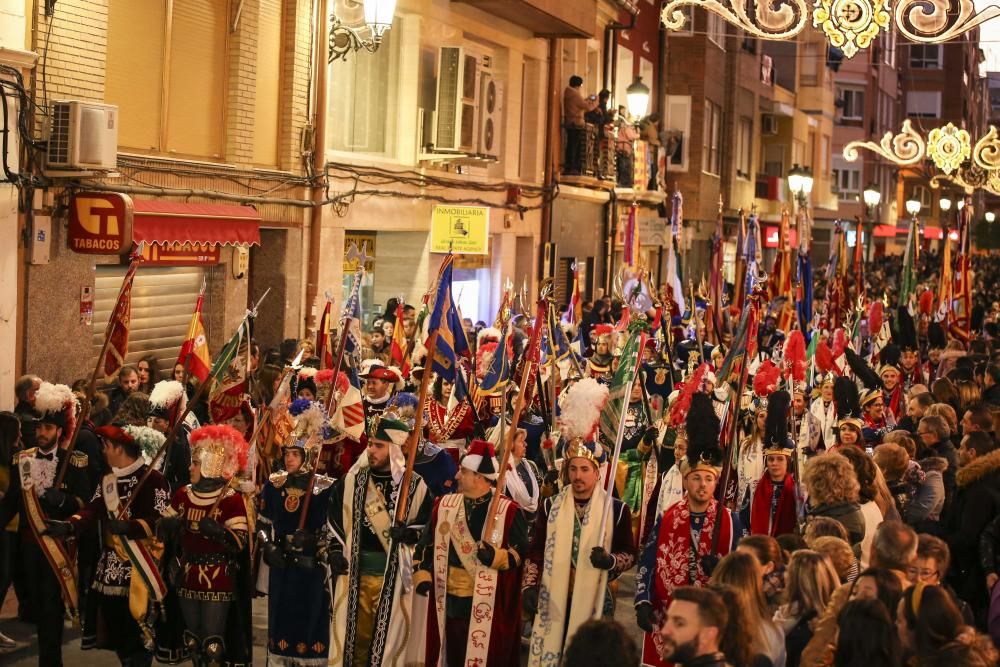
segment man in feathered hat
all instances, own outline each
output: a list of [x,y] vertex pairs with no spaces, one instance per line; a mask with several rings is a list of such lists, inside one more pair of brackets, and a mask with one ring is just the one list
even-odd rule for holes
[[[161,522],[161,533],[169,537],[176,536],[180,549],[180,575],[174,586],[183,622],[183,648],[197,665],[230,664],[249,664],[252,660],[252,638],[250,621],[251,583],[249,548],[255,517],[243,496],[231,486],[231,480],[247,467],[248,444],[240,433],[228,425],[202,426],[192,432],[189,439],[192,449],[190,472],[192,483],[175,492]],[[171,626],[170,630],[157,631],[158,650],[167,652],[176,648],[163,642],[174,635],[177,630]],[[167,624],[177,621],[168,610],[163,621]]]
[[431,505],[426,485],[418,474],[413,474],[410,482],[404,523],[397,525],[395,520],[405,468],[405,460],[401,449],[412,430],[389,409],[372,421],[365,450],[348,473],[333,486],[328,516],[335,538],[330,545],[329,560],[332,574],[338,578],[333,604],[329,665],[370,666],[390,665],[404,648],[409,628],[405,619],[413,607],[412,587],[409,582],[413,549],[430,515]]
[[[155,384],[149,398],[150,407],[149,416],[149,426],[167,436],[187,409],[187,398],[184,384],[174,380],[163,380]],[[180,489],[190,483],[189,469],[191,460],[189,437],[191,432],[200,426],[194,412],[189,412],[180,427],[163,464],[163,472],[172,490]]]
[[[61,652],[64,616],[67,609],[74,618],[78,612],[79,597],[75,577],[75,557],[62,542],[45,534],[47,519],[66,519],[82,507],[95,491],[88,487],[87,476],[88,456],[80,452],[67,453],[62,447],[68,443],[75,423],[76,401],[69,387],[42,382],[36,394],[34,407],[38,420],[35,426],[35,447],[20,451],[13,459],[10,486],[0,502],[0,530],[4,529],[15,516],[19,517],[18,530],[24,579],[36,616],[40,665],[62,665]],[[55,485],[60,469],[65,466],[66,472],[61,484]]]
[[326,582],[328,574],[327,562],[317,559],[317,550],[328,512],[333,478],[310,472],[320,449],[319,436],[324,420],[323,407],[313,402],[308,409],[299,413],[295,429],[282,448],[284,469],[269,476],[260,495],[258,533],[263,559],[268,566],[268,652],[270,662],[281,665],[326,665],[329,645],[329,619],[330,597]]
[[742,531],[738,518],[715,499],[715,492],[722,465],[723,453],[719,446],[719,423],[707,395],[697,392],[692,397],[686,420],[688,447],[684,485],[686,494],[684,499],[670,506],[655,523],[649,540],[640,555],[635,600],[637,623],[645,632],[642,661],[644,665],[661,666],[665,664],[659,656],[662,640],[658,630],[662,625],[675,588],[689,585],[706,586],[712,570],[720,558],[734,549]]
[[377,362],[372,362],[358,375],[364,381],[363,396],[363,403],[366,421],[366,431],[373,431],[375,421],[381,416],[393,394],[402,387],[402,378],[396,369],[385,366]]
[[123,665],[138,667],[151,664],[153,631],[147,619],[151,609],[159,608],[166,594],[166,587],[152,552],[156,524],[169,505],[170,493],[167,481],[158,470],[149,471],[143,455],[144,442],[149,450],[163,442],[163,436],[148,427],[108,425],[95,429],[103,442],[104,458],[112,471],[104,476],[93,499],[82,509],[65,521],[47,520],[49,535],[63,537],[73,534],[80,536],[97,528],[103,536],[103,550],[98,561],[91,592],[86,599],[82,644],[83,649],[101,649],[114,651]]
[[545,499],[535,519],[522,582],[524,611],[527,616],[535,615],[530,644],[528,665],[535,666],[559,664],[565,645],[582,623],[598,614],[606,616],[613,614],[613,596],[609,585],[635,564],[635,548],[629,507],[616,498],[611,498],[611,513],[605,526],[603,519],[607,497],[601,472],[607,462],[607,453],[595,437],[600,413],[607,399],[607,388],[591,378],[584,378],[567,390],[562,405],[561,426],[566,448],[562,464],[564,487],[555,495]]
[[797,488],[791,471],[794,444],[788,433],[789,408],[790,398],[788,392],[780,390],[769,395],[764,434],[763,453],[765,465],[765,472],[755,490],[751,503],[749,521],[751,534],[765,534],[773,537],[794,532],[797,526],[798,512]]
[[504,496],[499,501],[493,535],[484,535],[487,517],[495,491],[499,468],[493,443],[474,439],[462,460],[458,475],[458,493],[444,495],[436,501],[428,528],[424,532],[415,554],[419,567],[414,577],[417,593],[430,597],[430,609],[427,615],[427,639],[424,654],[411,655],[417,664],[448,665],[491,664],[503,667],[518,667],[520,651],[520,585],[522,560],[527,547],[527,522],[515,503]]

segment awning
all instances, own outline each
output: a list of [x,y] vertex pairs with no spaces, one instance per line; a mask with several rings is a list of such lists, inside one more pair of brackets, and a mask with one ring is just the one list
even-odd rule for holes
[[184,243],[218,245],[260,245],[260,216],[254,208],[247,206],[134,199],[133,204],[133,241],[138,242],[169,244],[174,243]]

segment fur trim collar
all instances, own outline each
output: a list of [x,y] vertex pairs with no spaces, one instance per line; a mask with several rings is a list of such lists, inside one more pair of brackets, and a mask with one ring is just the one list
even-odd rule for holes
[[942,472],[946,470],[948,466],[947,458],[931,456],[920,460],[919,463],[920,468],[926,472],[929,471],[937,471]]
[[959,469],[956,476],[956,482],[959,487],[966,487],[980,480],[989,475],[1000,471],[1000,448],[982,457],[978,457],[968,464]]

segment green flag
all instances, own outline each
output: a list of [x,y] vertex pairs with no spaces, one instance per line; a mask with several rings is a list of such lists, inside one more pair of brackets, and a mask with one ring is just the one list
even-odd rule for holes
[[908,306],[910,298],[915,292],[917,280],[916,271],[916,266],[918,250],[919,235],[916,218],[911,223],[904,255],[903,264],[900,282],[900,286],[898,306]]
[[630,332],[619,360],[619,366],[613,376],[609,389],[609,398],[600,415],[600,431],[609,447],[613,447],[616,441],[619,423],[622,418],[629,401],[632,385],[639,367],[640,356],[646,337],[645,326],[635,326]]

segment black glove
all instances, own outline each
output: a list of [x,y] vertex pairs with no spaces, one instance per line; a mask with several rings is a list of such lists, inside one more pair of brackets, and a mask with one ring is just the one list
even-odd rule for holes
[[47,520],[45,520],[46,528],[43,532],[43,535],[59,538],[70,536],[74,534],[73,524],[68,521]]
[[422,581],[415,586],[415,591],[418,595],[425,596],[429,595],[432,589],[432,581]]
[[390,530],[390,537],[392,541],[412,546],[419,542],[420,534],[418,530],[405,526],[394,526]]
[[286,564],[284,556],[280,548],[274,544],[269,542],[264,544],[262,554],[262,558],[267,565],[272,568],[284,568]]
[[317,540],[315,535],[304,529],[297,529],[291,537],[290,542],[295,549],[302,551],[315,547]]
[[180,529],[182,520],[180,516],[169,516],[167,517],[161,517],[158,521],[156,527],[156,534],[162,541],[166,541],[174,537]]
[[615,566],[615,558],[602,547],[594,547],[591,552],[590,557],[590,562],[595,568],[603,570],[610,570]]
[[654,445],[659,434],[659,430],[654,426],[649,426],[644,433],[642,439],[644,443],[648,446],[652,447]]
[[62,508],[67,499],[65,493],[51,486],[50,488],[45,490],[39,500],[44,504],[46,509],[51,510],[58,510]]
[[539,594],[537,588],[531,587],[522,590],[522,610],[525,617],[530,617],[535,615],[537,611]]
[[556,485],[559,479],[559,471],[554,469],[546,471],[544,476],[543,483],[547,485]]
[[484,542],[480,544],[477,553],[477,557],[481,563],[488,567],[492,567],[496,554],[496,552],[493,546]]
[[128,534],[130,527],[130,522],[126,520],[111,519],[108,523],[109,532],[114,535],[124,536]]
[[349,563],[342,553],[338,551],[331,551],[328,555],[328,562],[331,572],[334,576],[339,576],[347,574],[349,570]]
[[224,526],[215,519],[209,516],[205,516],[198,523],[199,531],[204,537],[220,542],[225,542],[228,534]]
[[647,602],[644,602],[637,605],[635,609],[636,613],[637,625],[645,632],[654,632],[654,612],[651,604]]

